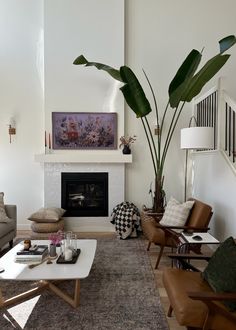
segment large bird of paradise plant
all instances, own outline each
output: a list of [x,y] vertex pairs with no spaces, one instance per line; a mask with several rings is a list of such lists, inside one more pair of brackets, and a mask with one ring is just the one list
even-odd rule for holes
[[[164,204],[163,175],[165,162],[170,143],[181,113],[186,102],[190,102],[194,97],[198,95],[206,83],[222,68],[229,58],[230,54],[223,54],[236,43],[236,39],[234,35],[230,35],[219,41],[220,48],[219,53],[207,61],[203,67],[197,71],[202,57],[202,53],[194,49],[191,51],[182,64],[171,82],[168,89],[169,99],[163,113],[162,119],[160,119],[157,105],[157,101],[151,84],[145,72],[143,71],[151,90],[154,102],[154,108],[158,129],[157,141],[155,143],[148,119],[148,115],[152,110],[151,106],[146,96],[142,87],[134,73],[128,66],[122,66],[119,70],[104,64],[95,62],[89,62],[82,54],[74,60],[73,64],[77,65],[94,66],[98,69],[106,71],[111,77],[123,83],[123,85],[120,89],[128,105],[135,113],[137,117],[141,119],[144,129],[150,151],[155,177],[155,190],[153,208],[153,212],[162,212]],[[163,126],[166,119],[166,115],[169,108],[172,108],[172,116],[168,127],[167,134],[163,142]]]

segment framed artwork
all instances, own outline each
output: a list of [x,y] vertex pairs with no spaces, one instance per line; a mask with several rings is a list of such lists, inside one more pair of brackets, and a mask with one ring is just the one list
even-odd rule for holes
[[117,149],[117,113],[93,112],[52,112],[52,143],[53,149]]

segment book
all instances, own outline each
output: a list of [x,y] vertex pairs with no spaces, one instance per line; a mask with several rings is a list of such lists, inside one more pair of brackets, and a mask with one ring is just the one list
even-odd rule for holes
[[22,255],[31,256],[31,255],[33,256],[38,255],[40,256],[44,254],[48,249],[48,245],[37,245],[34,249],[26,250],[23,249],[23,250],[17,252],[17,255]]
[[48,253],[48,246],[46,245],[39,245],[34,248],[35,249],[27,250],[22,250],[17,252],[16,256],[15,261],[36,261],[41,261]]

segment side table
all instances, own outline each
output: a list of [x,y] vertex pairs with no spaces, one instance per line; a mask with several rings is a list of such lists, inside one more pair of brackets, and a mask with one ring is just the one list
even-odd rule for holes
[[[217,239],[207,232],[194,232],[190,235],[187,233],[183,232],[182,234],[181,232],[180,240],[182,240],[183,244],[218,244],[220,243]],[[194,236],[198,236],[202,239],[200,240],[198,240],[194,239]]]
[[[189,253],[190,250],[200,250],[202,244],[219,244],[220,242],[213,236],[207,232],[194,232],[190,234],[183,232],[182,232],[179,238],[179,241],[176,252],[178,254],[185,254]],[[176,263],[176,268],[180,268],[179,262],[177,260]],[[196,236],[201,238],[199,240],[195,239]]]

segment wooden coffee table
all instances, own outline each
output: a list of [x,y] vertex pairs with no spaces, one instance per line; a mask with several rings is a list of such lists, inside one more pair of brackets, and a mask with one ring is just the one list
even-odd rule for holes
[[[6,307],[30,298],[37,295],[45,289],[49,289],[62,298],[67,302],[74,307],[78,307],[79,303],[80,287],[80,279],[86,278],[89,274],[92,266],[96,251],[97,241],[93,239],[78,239],[77,246],[81,251],[77,261],[75,264],[57,264],[55,259],[52,264],[48,264],[45,262],[32,269],[29,268],[29,264],[15,263],[16,252],[22,249],[23,242],[18,244],[4,255],[0,260],[0,268],[4,268],[4,272],[0,273],[0,280],[31,281],[39,281],[38,286],[37,287],[14,297],[5,300],[2,295],[1,290],[0,291],[0,307]],[[73,298],[56,286],[56,281],[75,280],[75,288]],[[47,244],[50,242],[46,240],[38,240],[31,243],[36,244]],[[60,248],[57,248],[58,256],[60,252]]]

